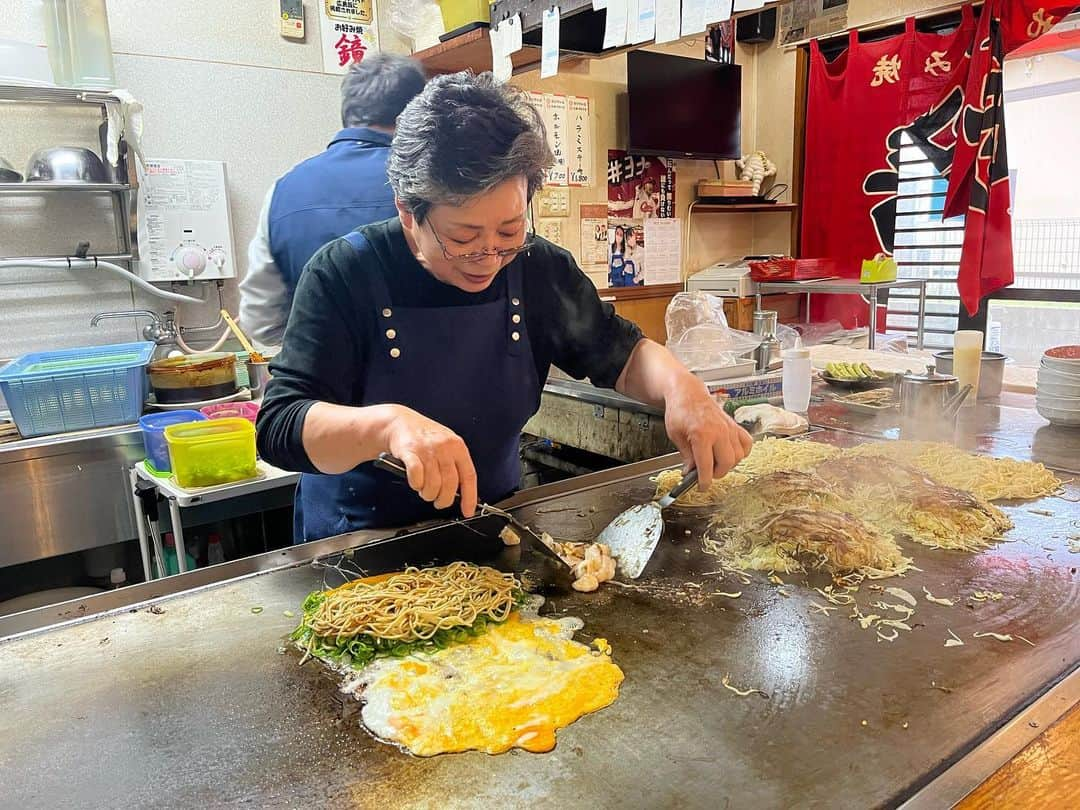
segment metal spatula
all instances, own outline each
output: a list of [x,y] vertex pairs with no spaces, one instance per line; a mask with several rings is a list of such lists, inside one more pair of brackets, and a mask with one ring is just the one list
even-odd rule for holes
[[616,517],[598,536],[597,541],[609,545],[619,572],[632,579],[638,578],[646,567],[663,533],[664,526],[662,511],[698,482],[698,472],[695,468],[685,475],[680,483],[662,497],[629,508]]

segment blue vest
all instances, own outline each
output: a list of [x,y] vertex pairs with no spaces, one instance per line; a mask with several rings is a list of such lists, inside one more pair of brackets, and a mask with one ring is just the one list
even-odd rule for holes
[[300,163],[278,180],[272,196],[269,214],[269,232],[270,250],[292,297],[305,264],[323,245],[364,225],[388,219],[397,215],[393,194],[387,180],[386,165],[392,136],[363,127],[342,129],[334,138],[324,152]]

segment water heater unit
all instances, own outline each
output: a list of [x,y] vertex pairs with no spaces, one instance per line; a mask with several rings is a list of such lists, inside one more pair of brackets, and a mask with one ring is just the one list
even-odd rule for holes
[[236,277],[237,272],[226,186],[224,163],[217,161],[193,160],[149,159],[139,173],[138,239],[140,260],[136,264],[137,273],[147,281],[158,282],[217,280]]

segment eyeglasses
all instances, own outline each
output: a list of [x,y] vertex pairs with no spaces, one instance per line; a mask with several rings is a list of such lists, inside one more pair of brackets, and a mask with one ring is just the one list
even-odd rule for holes
[[462,254],[452,254],[442,240],[429,219],[427,223],[447,260],[467,263],[480,261],[491,256],[502,258],[512,257],[529,250],[533,246],[536,237],[535,225],[531,225],[530,232],[526,235],[524,243],[517,247],[505,249],[492,249]]

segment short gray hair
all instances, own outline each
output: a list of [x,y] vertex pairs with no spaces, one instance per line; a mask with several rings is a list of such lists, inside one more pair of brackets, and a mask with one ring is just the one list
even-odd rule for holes
[[529,200],[539,190],[554,159],[547,142],[544,123],[524,92],[496,80],[490,72],[474,76],[469,71],[435,77],[408,105],[399,118],[387,166],[389,181],[400,203],[422,223],[431,207],[438,204],[458,205],[512,177],[524,175],[527,179]]
[[424,88],[426,77],[420,64],[407,56],[384,52],[367,55],[362,61],[353,65],[342,81],[341,89],[342,97],[341,111],[343,127],[351,127],[370,125],[393,127],[405,106]]

